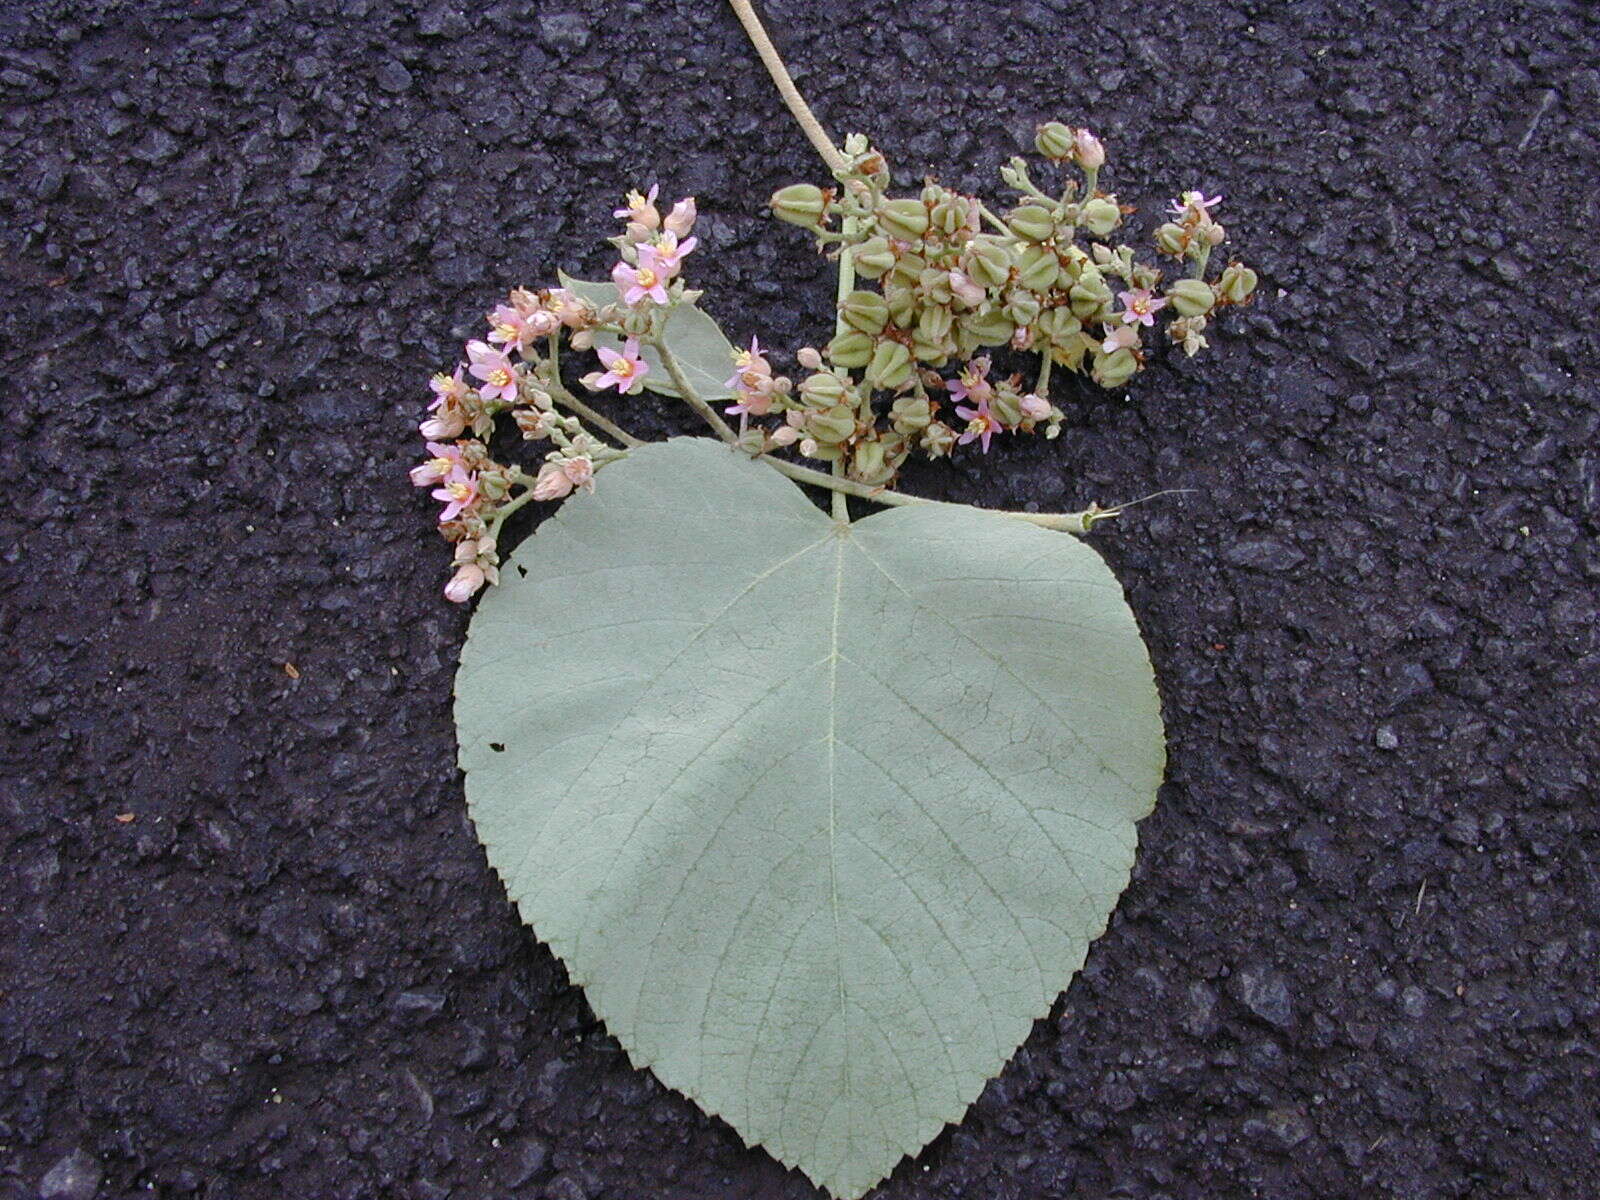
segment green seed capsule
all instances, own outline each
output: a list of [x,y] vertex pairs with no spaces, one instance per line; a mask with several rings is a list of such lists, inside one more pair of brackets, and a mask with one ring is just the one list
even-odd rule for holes
[[823,412],[809,414],[805,421],[805,432],[822,444],[836,445],[852,436],[855,432],[857,423],[854,411],[849,406],[837,406]]
[[1014,263],[1014,257],[1010,248],[1002,241],[992,235],[983,235],[970,240],[961,259],[963,271],[979,285],[990,290],[998,289],[1006,283]]
[[929,227],[929,214],[926,206],[918,199],[903,198],[883,201],[879,206],[874,215],[878,229],[884,236],[906,241],[916,241],[921,239]]
[[874,388],[888,390],[900,387],[909,382],[912,368],[912,356],[907,347],[899,342],[881,338],[873,352],[866,370],[867,381]]
[[1061,122],[1052,121],[1038,126],[1036,130],[1035,147],[1039,154],[1052,161],[1059,162],[1072,156],[1074,148],[1074,131]]
[[882,332],[889,318],[889,309],[883,297],[877,293],[861,290],[848,293],[840,307],[840,315],[847,326],[868,335],[875,336]]
[[831,362],[837,366],[849,369],[865,366],[871,357],[873,345],[871,337],[857,330],[847,329],[831,339],[826,348],[827,355]]
[[1055,215],[1050,210],[1040,205],[1028,204],[1013,210],[1007,218],[1007,224],[1022,239],[1032,242],[1044,242],[1053,237],[1056,231]]
[[1103,197],[1097,197],[1086,202],[1080,209],[1080,219],[1092,234],[1103,237],[1120,223],[1121,212],[1114,200]]
[[1031,245],[1023,248],[1017,256],[1018,283],[1030,291],[1040,292],[1050,290],[1055,284],[1061,272],[1060,262],[1053,248],[1042,245]]
[[1132,352],[1127,349],[1120,349],[1109,355],[1097,354],[1092,378],[1102,387],[1112,389],[1124,386],[1138,370],[1138,363]]
[[829,198],[820,188],[810,184],[794,184],[779,190],[771,198],[769,202],[773,212],[781,220],[807,228],[816,228],[828,206]]
[[1258,276],[1254,270],[1239,264],[1230,264],[1223,273],[1218,286],[1218,290],[1223,299],[1230,303],[1241,303],[1253,293],[1258,283]]
[[1198,279],[1186,278],[1177,281],[1167,290],[1166,295],[1174,310],[1182,317],[1195,317],[1207,315],[1215,305],[1216,296],[1210,284]]
[[886,238],[874,237],[862,243],[851,252],[851,259],[858,274],[864,278],[876,280],[894,267],[896,258]]

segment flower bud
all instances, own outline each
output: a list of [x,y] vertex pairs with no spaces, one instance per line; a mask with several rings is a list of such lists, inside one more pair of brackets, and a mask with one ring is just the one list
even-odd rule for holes
[[864,367],[871,357],[873,346],[871,337],[857,330],[849,329],[836,335],[828,344],[825,351],[829,359],[834,365],[847,368]]
[[446,408],[442,407],[435,416],[428,418],[419,425],[419,432],[424,439],[430,441],[447,441],[457,437],[465,430],[465,417],[459,408]]
[[1073,135],[1073,157],[1078,166],[1087,171],[1097,171],[1105,162],[1105,153],[1103,145],[1088,128],[1078,128]]
[[876,280],[895,266],[896,258],[886,238],[880,237],[873,237],[855,247],[851,252],[851,259],[858,274],[864,278]]
[[1054,286],[1061,270],[1060,262],[1053,248],[1042,245],[1030,245],[1023,248],[1017,257],[1018,281],[1021,286],[1031,291],[1046,291]]
[[927,397],[911,396],[904,396],[895,400],[889,414],[893,428],[898,432],[909,435],[926,428],[931,420],[931,406]]
[[1130,349],[1118,349],[1114,353],[1097,355],[1092,377],[1102,388],[1113,389],[1123,386],[1138,371],[1138,362]]
[[486,579],[484,570],[473,562],[460,565],[444,590],[445,597],[452,602],[464,603],[484,585]]
[[947,274],[949,289],[953,297],[968,307],[979,307],[986,298],[986,290],[957,268]]
[[909,381],[912,368],[911,354],[907,347],[896,341],[881,339],[872,353],[866,372],[867,382],[874,388],[888,390],[900,387]]
[[883,297],[877,293],[858,289],[848,294],[840,306],[840,316],[846,325],[863,333],[874,336],[882,332],[888,320],[889,314],[888,307]]
[[781,220],[807,228],[815,228],[820,222],[829,205],[830,196],[815,185],[801,183],[790,185],[781,189],[772,196],[769,203],[775,215]]
[[1177,281],[1167,290],[1166,295],[1174,310],[1182,317],[1205,316],[1215,304],[1216,297],[1211,285],[1199,279],[1185,278]]
[[830,373],[818,373],[808,377],[800,384],[799,393],[802,400],[809,407],[831,407],[845,402],[851,391],[840,377]]
[[1097,197],[1087,201],[1081,206],[1079,214],[1080,219],[1090,232],[1097,236],[1104,236],[1117,226],[1121,219],[1121,212],[1114,200],[1103,197]]
[[1225,239],[1226,235],[1224,227],[1215,223],[1211,223],[1202,227],[1199,232],[1205,244],[1211,247],[1219,246]]
[[973,238],[967,245],[961,260],[963,272],[979,286],[989,289],[998,289],[1006,283],[1014,262],[1011,250],[1002,240],[991,235],[984,235]]
[[789,425],[782,425],[770,433],[769,440],[773,446],[782,447],[793,445],[799,438],[799,430]]
[[820,370],[823,364],[821,355],[814,347],[804,346],[796,354],[796,358],[799,365],[808,370],[815,371]]
[[1054,162],[1060,162],[1072,156],[1074,148],[1074,134],[1072,129],[1060,122],[1052,121],[1036,127],[1035,147],[1040,155]]
[[697,217],[696,203],[694,197],[687,197],[677,202],[663,221],[665,229],[681,239],[686,237],[692,228]]
[[1036,394],[1030,393],[1020,397],[1019,406],[1023,417],[1034,421],[1045,420],[1051,415],[1052,405],[1046,399]]
[[804,431],[822,445],[836,445],[854,435],[857,423],[854,411],[849,406],[839,405],[822,412],[807,414]]
[[1032,242],[1044,242],[1054,236],[1056,229],[1054,213],[1041,205],[1027,204],[1011,211],[1007,219],[1007,224],[1019,238]]
[[1189,240],[1187,232],[1182,226],[1172,222],[1166,222],[1156,229],[1155,240],[1158,251],[1176,257],[1181,257],[1185,253]]
[[929,212],[921,199],[903,198],[883,201],[878,207],[874,215],[878,230],[886,236],[905,241],[919,241],[929,228]]
[[545,501],[561,498],[569,494],[573,488],[573,483],[558,461],[546,461],[540,468],[532,491],[536,500]]
[[1247,300],[1254,291],[1259,280],[1255,270],[1234,262],[1227,267],[1220,278],[1217,290],[1224,301],[1231,304],[1241,303]]

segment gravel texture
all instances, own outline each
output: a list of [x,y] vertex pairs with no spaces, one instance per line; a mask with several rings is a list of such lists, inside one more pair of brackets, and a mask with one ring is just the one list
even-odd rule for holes
[[[0,1198],[693,1200],[814,1196],[811,1188],[629,1064],[509,906],[467,823],[454,758],[450,684],[468,613],[440,600],[446,554],[406,478],[425,383],[507,286],[604,270],[610,207],[636,182],[697,194],[704,218],[692,275],[732,334],[790,348],[825,336],[832,281],[801,235],[762,216],[772,188],[822,174],[721,3],[150,0],[2,0],[0,16],[0,355],[5,375],[0,594]],[[1227,194],[1219,214],[1263,277],[1262,302],[1226,321],[1207,356],[1157,361],[1125,398],[1063,383],[1067,432],[912,473],[907,489],[990,505],[1069,509],[1179,487],[1095,535],[1145,626],[1167,702],[1172,765],[1131,886],[1084,972],[964,1120],[895,1173],[882,1196],[1017,1200],[1589,1196],[1600,1154],[1599,1002],[1600,404],[1596,326],[1600,12],[1581,3],[771,2],[766,13],[806,92],[832,130],[867,129],[903,172],[978,189],[1046,117],[1092,124],[1111,147],[1106,183],[1144,211],[1191,185]],[[647,397],[612,409],[651,436],[691,425]]]

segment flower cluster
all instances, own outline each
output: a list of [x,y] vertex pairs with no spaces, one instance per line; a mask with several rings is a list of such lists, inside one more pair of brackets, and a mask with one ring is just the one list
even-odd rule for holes
[[[432,498],[440,502],[439,530],[456,547],[445,597],[461,603],[498,578],[497,534],[504,519],[530,499],[555,499],[579,488],[591,490],[594,470],[619,454],[587,432],[578,418],[558,412],[556,398],[563,392],[555,355],[559,337],[565,330],[575,341],[589,334],[596,321],[594,308],[564,288],[535,292],[519,288],[488,314],[488,338],[466,343],[466,360],[451,373],[434,375],[429,415],[419,426],[429,457],[409,471],[413,486],[430,488]],[[509,413],[526,441],[551,441],[553,448],[535,475],[493,459],[487,446],[499,415]]]
[[[855,276],[877,283],[842,294],[836,334],[822,351],[801,357],[812,374],[800,382],[792,399],[777,404],[804,454],[843,463],[850,478],[886,483],[913,448],[937,457],[972,441],[986,452],[995,433],[1042,431],[1055,437],[1064,414],[1047,400],[1051,366],[1083,372],[1108,389],[1123,386],[1145,363],[1144,335],[1164,315],[1168,337],[1191,355],[1206,345],[1202,332],[1219,309],[1248,301],[1256,285],[1255,271],[1233,262],[1213,282],[1206,279],[1207,258],[1226,236],[1209,212],[1221,198],[1186,192],[1156,235],[1156,250],[1189,265],[1189,274],[1162,288],[1162,271],[1136,260],[1134,249],[1109,240],[1131,210],[1096,187],[1106,150],[1090,131],[1052,122],[1039,128],[1035,144],[1045,159],[1076,171],[1053,196],[1036,185],[1024,160],[1014,157],[1000,174],[1023,198],[1001,216],[977,199],[929,182],[915,198],[887,195],[890,173],[883,156],[857,136],[846,143],[851,169],[839,175],[838,190],[798,184],[780,190],[770,201],[776,216],[814,232],[828,253],[846,256]],[[1031,387],[1019,376],[991,380],[990,348],[1039,353],[1041,370]],[[883,422],[873,401],[881,393],[892,397]]]
[[[429,414],[419,427],[429,457],[410,470],[411,481],[441,503],[439,530],[456,547],[446,597],[461,603],[498,578],[497,535],[506,517],[530,501],[551,501],[593,490],[595,472],[626,454],[587,429],[585,419],[615,429],[569,391],[562,379],[559,354],[563,336],[574,350],[593,350],[604,369],[581,377],[587,388],[637,394],[651,369],[640,354],[640,337],[658,338],[666,310],[695,294],[686,292],[679,277],[684,257],[696,248],[694,199],[682,199],[664,217],[656,207],[656,187],[647,196],[632,192],[615,215],[626,222],[624,234],[613,240],[620,257],[612,272],[617,302],[598,305],[565,287],[535,291],[519,288],[487,314],[488,335],[465,344],[466,361],[432,379]],[[499,416],[509,413],[525,441],[548,441],[552,446],[535,473],[495,461],[487,448]]]

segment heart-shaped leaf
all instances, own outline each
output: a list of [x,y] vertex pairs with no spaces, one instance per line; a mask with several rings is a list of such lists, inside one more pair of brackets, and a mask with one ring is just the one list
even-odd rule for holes
[[1128,881],[1139,819],[1149,811],[1164,768],[1163,736],[1151,665],[1119,585],[1094,551],[1076,538],[963,506],[930,504],[890,509],[849,525],[835,523],[770,468],[703,439],[679,439],[639,449],[603,474],[596,494],[571,500],[520,549],[474,617],[457,682],[457,716],[468,803],[490,860],[537,935],[550,944],[632,1059],[840,1197],[857,1197],[961,1115],[1071,980]]
[[[734,369],[732,358],[734,347],[711,317],[693,303],[683,302],[673,309],[664,328],[666,342],[692,388],[703,400],[714,401],[732,398],[736,394],[726,384]],[[559,271],[560,284],[598,308],[618,302],[618,290],[612,282],[577,280]],[[646,388],[664,396],[679,397],[679,392],[653,347],[643,345],[640,356],[650,368],[643,384]],[[595,333],[595,344],[619,348],[622,341],[613,334]]]

